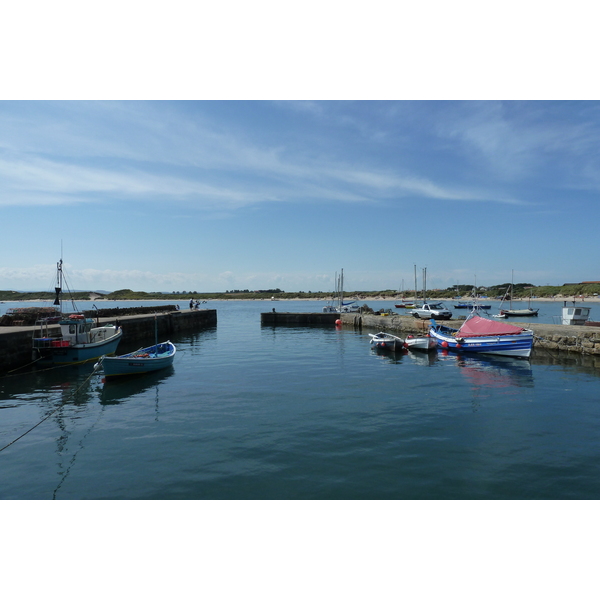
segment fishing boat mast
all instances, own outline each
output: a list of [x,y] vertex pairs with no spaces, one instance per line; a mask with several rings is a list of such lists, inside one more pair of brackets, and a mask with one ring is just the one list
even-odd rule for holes
[[55,299],[53,305],[60,307],[60,311],[62,314],[62,282],[63,276],[62,269],[62,265],[63,259],[62,261],[62,257],[57,264],[57,280],[55,288]]
[[63,284],[69,292],[73,312],[79,312],[74,300],[73,296],[70,290],[63,271],[63,260],[61,255],[61,258],[57,264],[57,276],[55,290],[55,299],[53,303],[54,306],[58,306],[61,316],[63,313]]

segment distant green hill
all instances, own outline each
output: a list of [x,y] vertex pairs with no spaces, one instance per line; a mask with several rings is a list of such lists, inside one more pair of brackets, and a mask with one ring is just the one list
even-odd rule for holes
[[[307,299],[331,297],[332,292],[287,292],[279,290],[267,290],[261,291],[237,290],[224,292],[204,293],[186,291],[167,293],[134,291],[130,289],[122,289],[106,294],[94,292],[77,292],[72,294],[73,300],[89,300],[92,293],[96,299],[117,300],[171,300],[188,301],[193,298],[195,300],[234,300],[259,299],[268,300],[273,297],[283,300],[296,298]],[[570,297],[583,295],[587,297],[600,294],[600,283],[591,283],[567,284],[560,286],[536,286],[526,283],[516,283],[514,287],[513,298],[525,298],[531,297],[550,298],[556,296]],[[55,297],[53,292],[30,292],[0,291],[0,301],[28,301],[35,300],[52,301]],[[474,287],[469,285],[458,285],[441,290],[437,289],[426,291],[429,297],[451,298],[457,295],[471,296]],[[399,295],[396,290],[389,289],[378,291],[346,291],[345,296],[349,298],[358,297],[367,300],[374,297],[395,298]],[[480,287],[478,293],[491,299],[503,297],[511,284],[503,283],[494,286]],[[415,296],[415,290],[404,290],[403,294],[407,299]],[[417,290],[417,295],[421,296],[421,291]]]

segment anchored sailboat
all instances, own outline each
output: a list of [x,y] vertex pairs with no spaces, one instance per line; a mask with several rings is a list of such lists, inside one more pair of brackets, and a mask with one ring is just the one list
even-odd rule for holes
[[532,309],[530,305],[531,303],[531,295],[529,298],[528,309],[513,309],[512,305],[512,301],[514,289],[514,269],[512,275],[510,291],[509,300],[509,309],[500,309],[500,315],[515,317],[530,316],[538,316],[539,309]]

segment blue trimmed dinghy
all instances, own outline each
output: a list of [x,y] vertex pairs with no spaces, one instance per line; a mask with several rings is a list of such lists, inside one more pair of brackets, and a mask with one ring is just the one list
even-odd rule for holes
[[134,352],[118,356],[102,356],[96,365],[102,367],[107,378],[140,374],[156,371],[171,366],[173,362],[176,352],[176,348],[174,344],[168,341],[148,347],[140,349]]
[[478,316],[474,310],[459,329],[455,329],[442,325],[437,325],[434,319],[431,320],[430,335],[437,339],[438,346],[450,350],[526,358],[530,357],[533,344],[533,331],[506,323],[495,321]]

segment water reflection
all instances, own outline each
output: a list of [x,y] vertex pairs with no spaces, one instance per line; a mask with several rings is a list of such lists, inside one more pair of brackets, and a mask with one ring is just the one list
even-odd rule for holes
[[533,365],[556,366],[561,367],[570,372],[581,372],[600,377],[600,355],[587,355],[576,353],[567,353],[538,348],[532,353],[531,362]]
[[[96,418],[79,440],[76,450],[72,452],[68,446],[69,438],[74,434],[76,416],[71,415],[68,419],[63,416],[63,407],[57,412],[55,418],[60,434],[56,440],[57,450],[59,461],[57,474],[62,477],[53,492],[53,499],[57,498],[58,492],[63,485],[76,462],[77,456],[85,447],[84,442],[100,421],[108,407],[112,405],[118,405],[130,398],[146,393],[154,387],[155,422],[159,420],[159,387],[175,372],[172,364],[170,367],[156,372],[125,377],[109,380],[99,379],[89,390],[89,395],[96,395],[99,399],[101,407]],[[73,429],[69,429],[69,423]]]
[[14,401],[18,399],[37,399],[41,396],[53,397],[57,395],[66,403],[82,403],[90,400],[89,387],[84,385],[91,376],[95,376],[93,362],[79,365],[69,365],[61,367],[53,367],[46,369],[35,369],[0,379],[0,407],[4,406],[4,401]]
[[120,377],[113,380],[108,379],[101,385],[96,388],[100,396],[100,404],[105,405],[115,405],[146,392],[152,388],[156,387],[156,398],[158,398],[158,387],[174,374],[175,370],[173,364],[169,367],[162,370],[150,373],[133,375],[130,377]]
[[[92,424],[86,431],[79,441],[78,446],[68,462],[65,462],[69,455],[69,451],[65,448],[70,435],[60,412],[56,421],[62,435],[57,440],[57,452],[59,459],[57,474],[62,477],[53,491],[53,499],[57,499],[58,492],[67,478],[76,461],[77,456],[84,448],[84,441],[94,429],[102,417],[104,412],[104,407],[102,407],[97,417]],[[63,464],[63,458],[65,461]]]
[[490,356],[483,358],[459,355],[455,355],[456,363],[462,375],[471,383],[472,387],[498,388],[519,387],[533,388],[534,384],[531,364],[526,360],[498,356],[494,357]]
[[425,352],[413,351],[409,351],[409,355],[411,360],[416,364],[429,367],[433,366],[437,363],[439,359],[437,351]]
[[397,364],[401,362],[403,358],[409,354],[408,350],[404,348],[400,348],[396,350],[371,346],[371,353],[381,359],[388,363]]

